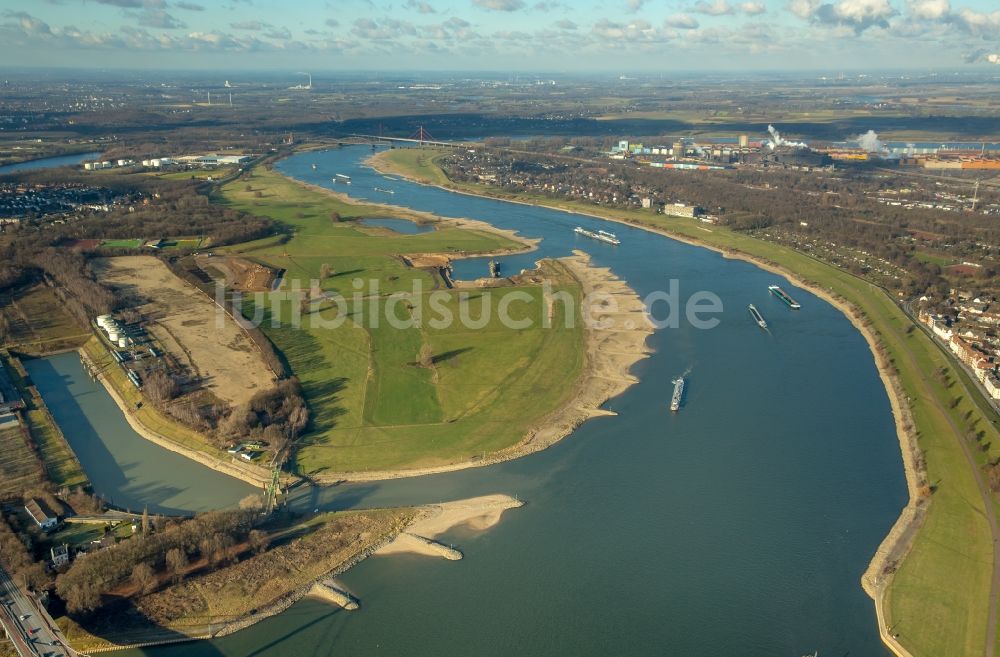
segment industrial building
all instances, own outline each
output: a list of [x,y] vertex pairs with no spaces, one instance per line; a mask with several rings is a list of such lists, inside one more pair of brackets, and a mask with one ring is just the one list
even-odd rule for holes
[[56,527],[58,523],[58,518],[48,513],[40,502],[32,497],[25,505],[25,510],[38,527],[44,531],[48,531]]

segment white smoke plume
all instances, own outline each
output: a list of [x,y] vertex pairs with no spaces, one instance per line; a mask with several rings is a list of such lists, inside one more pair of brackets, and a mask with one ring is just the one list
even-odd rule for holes
[[878,136],[874,130],[869,130],[866,134],[860,135],[856,138],[859,147],[869,153],[877,153],[883,151],[883,145]]
[[769,149],[773,150],[779,147],[796,148],[801,149],[808,148],[807,144],[803,142],[799,142],[789,141],[783,138],[778,130],[774,126],[769,124],[767,128],[773,139],[766,141]]

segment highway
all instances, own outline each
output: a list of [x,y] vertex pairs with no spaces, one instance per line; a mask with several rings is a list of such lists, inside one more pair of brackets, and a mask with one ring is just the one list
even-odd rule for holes
[[40,609],[33,599],[26,596],[5,571],[0,568],[0,620],[19,655],[23,657],[75,657],[76,653],[67,647],[61,634],[52,622],[47,613]]

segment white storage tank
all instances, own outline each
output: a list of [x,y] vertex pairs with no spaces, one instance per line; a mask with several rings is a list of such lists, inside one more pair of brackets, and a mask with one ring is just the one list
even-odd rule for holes
[[118,346],[123,349],[130,346],[131,340],[127,337],[121,337],[118,341]]
[[89,170],[87,171],[93,170],[94,167],[94,163],[90,162],[86,162],[84,165],[85,170]]
[[101,315],[96,318],[97,325],[102,328],[106,328],[108,321],[112,319],[110,315],[104,314],[106,315]]
[[117,343],[120,337],[117,331],[109,331],[108,336],[110,341],[114,343]]

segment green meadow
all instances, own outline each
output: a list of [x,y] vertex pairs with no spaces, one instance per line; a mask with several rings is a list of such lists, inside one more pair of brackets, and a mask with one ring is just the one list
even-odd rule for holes
[[[382,207],[352,204],[258,167],[246,178],[225,185],[214,199],[246,212],[273,217],[287,229],[287,240],[269,238],[227,249],[286,271],[282,290],[244,300],[243,313],[264,319],[261,327],[301,381],[313,418],[294,461],[299,473],[313,475],[438,466],[485,456],[518,443],[531,426],[570,398],[583,364],[583,334],[581,326],[565,327],[566,308],[557,303],[552,328],[542,328],[544,305],[541,286],[449,291],[436,273],[407,266],[400,256],[429,253],[456,256],[522,248],[518,243],[492,232],[456,228],[443,224],[433,231],[405,235],[360,225],[355,219],[391,216],[423,220],[402,209],[393,213]],[[512,319],[533,318],[532,327],[520,330],[504,327],[497,317],[502,298],[515,292],[527,293],[531,300],[509,304]],[[579,284],[558,264],[550,264],[554,288],[579,296]],[[286,292],[292,288],[309,289],[314,280],[319,284],[306,308]],[[483,325],[468,329],[469,322],[431,322],[449,313],[456,319],[465,314]]]

